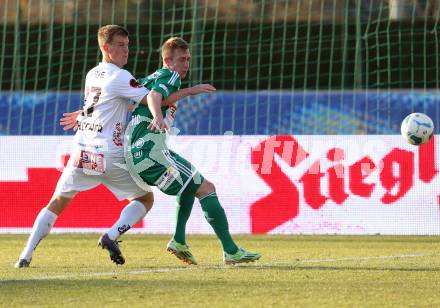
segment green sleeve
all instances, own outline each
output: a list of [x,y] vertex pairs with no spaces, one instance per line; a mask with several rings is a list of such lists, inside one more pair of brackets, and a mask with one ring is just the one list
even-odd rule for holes
[[138,79],[137,78],[137,82],[140,84],[146,86],[144,85],[148,82],[148,78],[146,77]]
[[153,90],[162,94],[164,100],[166,98],[171,94],[179,89],[181,84],[180,77],[177,73],[175,73],[170,76],[165,76],[161,78],[156,79],[154,83],[151,88],[151,90]]

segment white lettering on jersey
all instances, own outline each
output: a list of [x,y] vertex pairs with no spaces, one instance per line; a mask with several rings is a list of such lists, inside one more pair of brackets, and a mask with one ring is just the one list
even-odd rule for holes
[[104,78],[105,76],[105,71],[103,71],[95,70],[95,78]]

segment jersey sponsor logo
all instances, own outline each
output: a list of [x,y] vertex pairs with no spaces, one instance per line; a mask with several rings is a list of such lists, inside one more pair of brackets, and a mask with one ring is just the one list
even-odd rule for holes
[[78,156],[75,158],[74,163],[74,167],[79,168],[86,169],[98,172],[99,173],[104,173],[105,171],[105,164],[104,155],[102,154],[98,154],[82,150],[81,150]]
[[77,125],[79,130],[86,131],[91,131],[101,133],[103,129],[103,127],[101,124],[97,123],[91,123],[86,120],[88,119],[83,119],[85,120],[77,120]]
[[94,148],[96,150],[104,149],[104,145],[100,144],[96,144],[80,142],[77,142],[76,144],[81,147],[86,148]]
[[154,184],[154,185],[158,187],[159,189],[164,190],[168,189],[171,185],[180,175],[179,171],[174,168],[175,167],[169,166],[166,171],[162,174]]
[[129,82],[130,86],[134,88],[141,88],[144,86],[140,84],[139,84],[137,80],[133,79],[132,78]]
[[139,116],[141,115],[134,115],[136,114],[132,115],[132,118],[129,124],[129,125],[134,126],[135,126],[141,123],[142,121],[141,117]]
[[169,89],[163,84],[159,84],[159,87],[163,89],[166,93],[167,97],[169,94]]
[[142,138],[139,139],[135,142],[134,147],[139,148],[140,148],[145,144],[145,140]]
[[141,149],[140,151],[134,152],[133,155],[134,158],[141,158],[143,153],[143,152]]
[[115,128],[113,132],[113,143],[117,146],[122,146],[123,144],[122,139],[122,135],[123,131],[122,124],[119,122],[118,121],[115,125]]

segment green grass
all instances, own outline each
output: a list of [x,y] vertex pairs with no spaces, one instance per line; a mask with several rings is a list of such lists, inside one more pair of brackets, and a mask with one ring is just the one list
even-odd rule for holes
[[111,263],[106,252],[97,247],[98,234],[50,235],[39,245],[30,268],[16,270],[13,266],[26,240],[27,235],[0,235],[0,306],[15,307],[37,306],[54,307],[276,307],[440,307],[440,237],[335,236],[236,236],[237,242],[247,249],[261,252],[264,256],[256,263],[237,266],[224,266],[218,241],[212,236],[189,236],[188,240],[199,266],[186,266],[165,250],[169,236],[143,235],[127,235],[123,237],[122,249],[126,258],[126,265],[117,267]]

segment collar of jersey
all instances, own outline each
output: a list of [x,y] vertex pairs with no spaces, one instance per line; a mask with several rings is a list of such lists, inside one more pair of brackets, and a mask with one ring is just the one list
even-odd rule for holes
[[106,62],[100,62],[99,65],[102,66],[100,65],[105,65],[110,66],[117,69],[122,69],[116,65],[112,63]]

